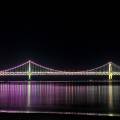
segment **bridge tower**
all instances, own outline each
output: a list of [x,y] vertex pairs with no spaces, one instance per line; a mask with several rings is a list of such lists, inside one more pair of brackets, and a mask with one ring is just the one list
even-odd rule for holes
[[28,78],[30,81],[32,73],[31,72],[31,61],[29,59],[28,64]]
[[112,80],[113,73],[112,72],[112,62],[109,62],[108,65],[109,65],[109,69],[108,73],[109,77],[109,80]]

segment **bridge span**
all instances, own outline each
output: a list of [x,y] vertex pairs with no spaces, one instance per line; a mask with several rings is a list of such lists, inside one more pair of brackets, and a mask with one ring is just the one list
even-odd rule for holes
[[119,76],[120,74],[120,66],[117,65],[112,62],[109,62],[103,65],[93,69],[81,71],[65,71],[57,70],[46,67],[45,67],[30,60],[26,62],[17,66],[7,69],[3,70],[0,71],[0,76],[28,76],[29,79],[31,79],[31,76],[44,76],[49,75],[47,76],[55,75],[53,76],[60,75],[66,75],[64,76],[70,75],[74,75],[78,76],[77,75],[81,76],[82,75],[91,76],[95,75],[93,76],[108,76],[109,80],[112,80],[112,77],[115,76]]

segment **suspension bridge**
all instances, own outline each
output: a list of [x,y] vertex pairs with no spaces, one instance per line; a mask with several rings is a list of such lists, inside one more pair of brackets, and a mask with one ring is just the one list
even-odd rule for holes
[[28,76],[29,79],[31,79],[31,76],[35,76],[50,75],[68,75],[66,76],[71,75],[83,75],[100,76],[108,76],[109,80],[112,80],[112,77],[115,76],[119,76],[120,74],[120,66],[119,66],[112,62],[109,62],[101,66],[97,67],[93,69],[81,71],[64,71],[52,69],[41,65],[34,62],[35,61],[28,60],[28,61],[24,63],[14,67],[8,69],[2,70],[0,70],[0,77],[3,76]]

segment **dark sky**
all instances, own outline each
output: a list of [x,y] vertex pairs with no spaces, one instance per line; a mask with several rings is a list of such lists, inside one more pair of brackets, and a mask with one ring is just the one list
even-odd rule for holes
[[[93,25],[96,28],[97,28],[97,24],[100,28],[100,23],[93,24],[89,22],[89,24],[87,21],[83,22],[80,21],[76,18],[60,16],[1,16],[0,19],[0,68],[4,68],[15,65],[30,59],[34,61],[53,68],[60,69],[84,69],[96,67],[110,61],[117,62],[115,63],[120,64],[120,46],[119,42],[120,38],[120,32],[109,32],[104,30],[104,28],[102,29],[92,29]],[[89,27],[89,29],[85,29],[85,27]]]

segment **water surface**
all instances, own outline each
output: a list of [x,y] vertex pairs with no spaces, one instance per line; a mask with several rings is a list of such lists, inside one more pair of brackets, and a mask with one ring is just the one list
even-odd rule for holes
[[19,82],[15,81],[17,82],[0,82],[0,111],[3,112],[33,112],[48,113],[69,114],[88,114],[92,115],[96,114],[101,115],[118,115],[119,117],[120,111],[120,88],[119,84],[111,85],[113,84],[92,84],[76,82],[44,82],[46,81],[38,82],[31,82],[33,81],[25,82]]

